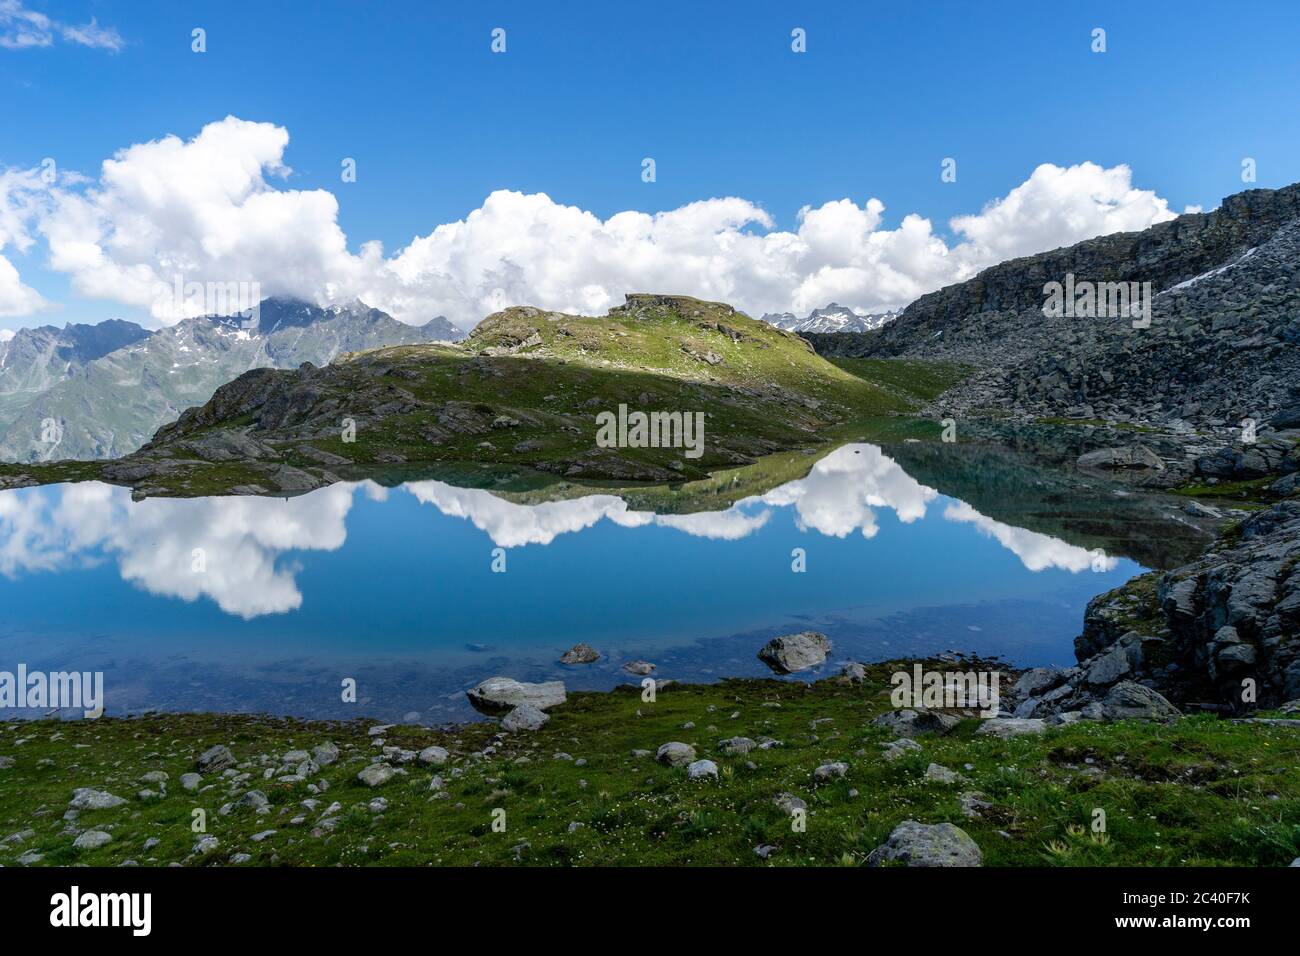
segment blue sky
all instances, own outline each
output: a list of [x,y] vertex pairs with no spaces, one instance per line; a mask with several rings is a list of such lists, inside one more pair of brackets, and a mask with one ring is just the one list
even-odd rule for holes
[[[768,211],[776,229],[795,229],[799,208],[844,199],[884,202],[883,224],[892,229],[906,212],[926,217],[944,237],[950,216],[973,213],[1022,184],[1039,164],[1129,166],[1134,187],[1155,192],[1176,213],[1190,205],[1210,208],[1241,188],[1241,159],[1257,160],[1258,186],[1275,187],[1300,179],[1300,134],[1294,119],[1300,25],[1294,4],[1141,3],[674,3],[202,3],[21,0],[21,7],[73,26],[94,19],[123,41],[116,52],[54,37],[50,46],[0,51],[0,168],[29,169],[47,157],[93,178],[115,150],[174,134],[186,140],[227,115],[284,128],[290,137],[283,161],[294,170],[275,189],[328,190],[339,198],[337,222],[354,254],[366,240],[380,240],[390,255],[437,225],[462,219],[497,189],[543,194],[604,219],[622,210],[656,212],[715,197],[738,196]],[[30,287],[54,305],[42,314],[0,317],[0,326],[149,315],[139,304],[84,293],[67,272],[48,268],[48,250],[34,228],[29,248],[0,248]],[[938,164],[947,156],[958,160],[957,182],[941,183]],[[341,158],[357,159],[357,182],[340,183]],[[790,30],[807,29],[807,53],[792,53]],[[505,54],[490,52],[490,30],[506,29]],[[207,53],[190,51],[194,27],[207,30]],[[1090,51],[1092,28],[1106,29],[1106,53]],[[656,159],[656,182],[641,181],[641,159]]]

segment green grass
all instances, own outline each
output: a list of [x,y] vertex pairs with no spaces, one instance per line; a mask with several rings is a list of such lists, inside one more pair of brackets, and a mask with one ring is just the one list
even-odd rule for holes
[[1111,428],[1139,433],[1157,433],[1158,429],[1138,424],[1126,422],[1112,422],[1101,419],[1081,419],[1049,416],[1036,419],[1036,423],[1055,426],[1094,427]]
[[[923,750],[890,763],[877,746],[891,736],[870,722],[890,706],[885,693],[890,666],[878,665],[865,685],[745,680],[669,688],[648,704],[635,691],[572,694],[541,732],[510,737],[483,756],[497,727],[485,722],[448,730],[394,727],[384,743],[415,749],[438,743],[454,752],[451,764],[435,770],[417,765],[375,790],[355,780],[377,747],[364,722],[318,723],[257,716],[158,715],[129,720],[9,722],[0,726],[0,753],[16,762],[0,772],[0,839],[29,828],[36,832],[22,843],[0,842],[0,863],[11,866],[24,851],[44,853],[42,863],[223,865],[236,851],[251,854],[253,865],[764,865],[753,847],[775,845],[771,865],[857,865],[902,819],[956,823],[979,843],[988,866],[1284,865],[1300,853],[1300,733],[1293,728],[1241,725],[1197,715],[1170,725],[1085,723],[1008,741],[974,735],[979,721],[968,720],[949,736],[921,738]],[[124,807],[80,814],[79,827],[112,826],[113,843],[85,853],[74,850],[61,818],[75,787],[100,787],[131,801]],[[263,766],[278,766],[278,754],[327,741],[339,744],[342,759],[295,785],[262,779]],[[210,774],[199,793],[183,791],[177,779],[215,742],[229,745],[251,778],[233,787]],[[680,771],[631,754],[673,740],[690,743],[722,769],[719,781],[692,782]],[[717,741],[733,736],[772,737],[783,745],[734,757],[718,754]],[[272,811],[261,817],[244,808],[223,817],[218,808],[252,786],[268,794]],[[806,832],[796,833],[772,799],[784,791],[805,799],[809,808]],[[221,841],[214,855],[192,858],[194,809],[207,812],[207,832]],[[140,776],[151,769],[170,774],[165,797],[151,801],[136,800]],[[849,764],[848,778],[816,787],[811,771],[832,759]],[[993,807],[974,820],[963,816],[957,794],[978,789]],[[923,771],[932,760],[966,776],[968,784],[927,784]],[[334,830],[312,830],[332,800],[341,803]],[[427,790],[434,771],[445,779],[449,797],[437,800]],[[1090,832],[1098,808],[1107,818],[1104,839]],[[495,809],[505,810],[506,832],[491,829]],[[366,807],[378,795],[389,801],[382,813]],[[300,805],[312,796],[322,802],[314,813]],[[278,832],[259,843],[249,837],[271,828]],[[323,781],[329,789],[314,795],[307,788]]]
[[929,402],[970,376],[972,367],[960,363],[945,361],[895,358],[887,359],[876,359],[832,357],[828,359],[831,363],[857,377],[880,386],[909,401]]
[[1216,484],[1210,485],[1202,483],[1190,484],[1173,490],[1173,494],[1196,499],[1219,499],[1232,502],[1237,507],[1261,507],[1275,499],[1266,493],[1269,486],[1278,480],[1279,475],[1270,475],[1257,479],[1230,481],[1220,481]]

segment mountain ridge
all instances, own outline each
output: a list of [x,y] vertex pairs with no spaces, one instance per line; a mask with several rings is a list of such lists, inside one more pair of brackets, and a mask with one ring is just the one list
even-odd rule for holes
[[[1300,272],[1294,264],[1300,253],[1300,183],[1275,190],[1251,190],[1228,197],[1216,211],[1187,214],[1141,231],[1099,237],[1045,253],[1009,260],[982,271],[971,279],[922,296],[895,321],[872,333],[806,336],[821,353],[833,356],[939,358],[972,363],[979,371],[941,399],[942,410],[961,415],[996,409],[1020,419],[1054,416],[1151,423],[1170,428],[1227,428],[1250,416],[1262,424],[1294,402],[1300,374],[1294,346],[1300,339]],[[1149,328],[1135,328],[1126,319],[1050,317],[1044,314],[1045,287],[1070,275],[1095,283],[1150,283],[1154,317]]]
[[289,298],[270,298],[261,302],[255,322],[240,316],[199,315],[140,336],[73,369],[70,374],[37,388],[0,397],[0,459],[16,462],[109,458],[131,453],[187,407],[204,403],[219,386],[253,367],[295,367],[303,362],[326,364],[338,355],[384,345],[440,340],[459,331],[439,316],[423,326],[409,326],[363,303],[322,307]]

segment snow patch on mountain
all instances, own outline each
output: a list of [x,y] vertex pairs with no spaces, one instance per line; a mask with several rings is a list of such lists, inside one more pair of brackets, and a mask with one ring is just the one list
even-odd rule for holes
[[804,332],[823,333],[846,332],[862,332],[874,330],[897,318],[901,313],[902,309],[881,313],[868,313],[855,310],[837,303],[831,303],[825,307],[813,310],[807,317],[800,318],[791,313],[768,313],[763,316],[763,320],[785,330],[800,333]]

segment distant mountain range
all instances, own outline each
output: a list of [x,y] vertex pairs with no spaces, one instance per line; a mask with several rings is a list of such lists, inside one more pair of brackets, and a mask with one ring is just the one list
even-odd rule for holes
[[901,315],[902,310],[870,314],[860,314],[849,308],[832,302],[826,307],[814,310],[806,317],[800,318],[792,313],[769,313],[762,316],[763,320],[785,330],[800,333],[809,332],[818,333],[865,332],[879,328]]
[[138,449],[162,425],[175,420],[184,409],[205,403],[220,385],[253,368],[295,368],[305,362],[323,366],[341,353],[392,345],[461,340],[465,335],[442,316],[416,328],[358,301],[324,308],[293,299],[273,298],[262,301],[257,323],[252,326],[239,316],[205,316],[186,319],[168,328],[152,332],[128,321],[111,320],[94,325],[22,329],[0,341],[0,461],[20,462],[119,457]]

